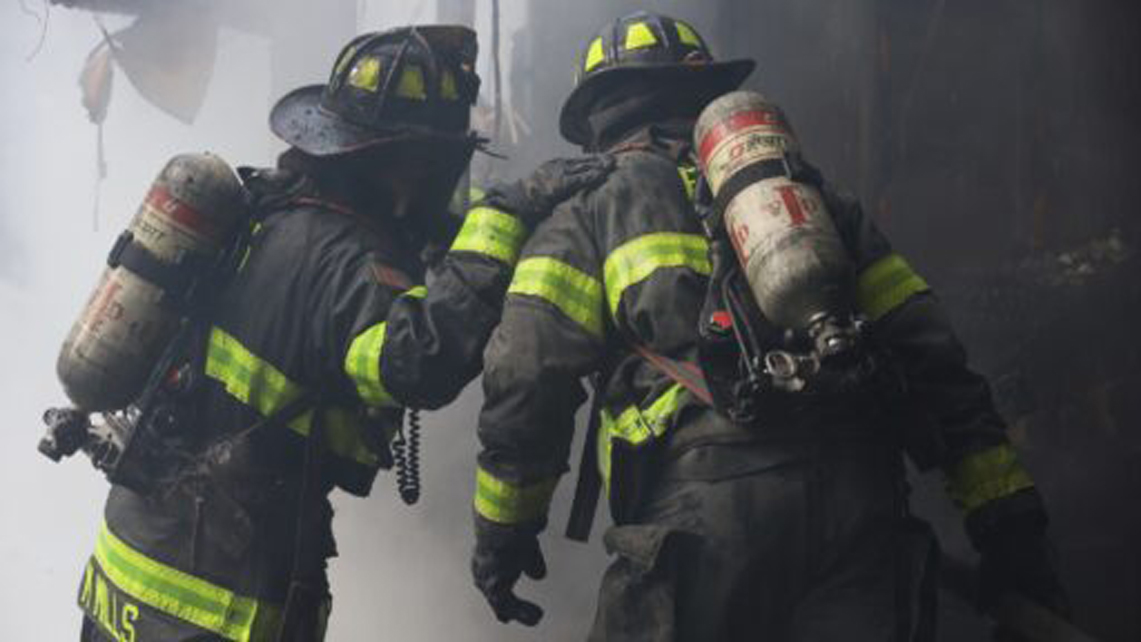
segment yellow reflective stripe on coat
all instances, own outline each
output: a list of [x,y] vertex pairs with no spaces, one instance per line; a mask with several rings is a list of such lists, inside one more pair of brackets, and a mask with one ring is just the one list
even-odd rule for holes
[[653,439],[660,438],[670,426],[681,404],[685,390],[680,384],[675,383],[643,410],[636,406],[628,406],[615,418],[606,409],[601,412],[601,422],[597,443],[599,472],[606,485],[609,486],[612,446],[613,439],[620,439],[633,445],[639,445]]
[[474,498],[474,506],[477,513],[490,521],[505,524],[516,524],[536,521],[546,515],[553,493],[558,481],[557,477],[529,484],[516,484],[497,478],[479,466],[476,473],[476,488]]
[[931,289],[925,280],[915,273],[903,257],[893,253],[878,260],[861,272],[858,278],[856,295],[858,307],[863,314],[873,321],[882,317],[904,303],[912,296]]
[[[209,341],[205,369],[206,375],[221,383],[229,395],[264,416],[269,416],[300,396],[303,390],[272,365],[253,354],[232,336],[220,328],[213,327]],[[338,409],[327,409],[325,416],[326,442],[333,454],[375,468],[380,460],[364,440],[362,423],[353,413]],[[302,436],[309,436],[312,419],[312,410],[291,421],[288,427]]]
[[[386,335],[387,326],[386,322],[380,322],[360,333],[351,343],[344,360],[344,370],[353,382],[362,401],[371,407],[396,407],[400,405],[390,394],[384,386],[380,369],[381,361]],[[418,286],[404,292],[401,296],[423,299],[428,294],[425,286]]]
[[219,635],[228,640],[245,641],[271,640],[276,636],[281,611],[274,605],[236,594],[227,589],[157,561],[132,548],[120,539],[103,523],[98,534],[95,557],[100,569],[116,587],[145,605]]
[[561,261],[548,257],[529,257],[518,263],[508,294],[532,296],[547,301],[593,336],[601,336],[603,331],[603,304],[602,285],[596,278]]
[[689,164],[678,165],[678,173],[683,182],[687,197],[689,201],[693,202],[696,196],[698,178],[699,174],[697,166]]
[[1014,450],[1008,443],[969,455],[952,467],[948,474],[947,491],[950,498],[965,512],[970,512],[991,501],[1009,496],[1017,492],[1035,486],[1029,474],[1020,463]]
[[648,278],[658,269],[679,267],[688,268],[700,274],[707,275],[711,272],[707,240],[702,235],[668,232],[660,232],[641,236],[625,243],[609,254],[604,265],[604,278],[607,298],[611,313],[616,316],[624,293],[626,289]]
[[450,249],[452,251],[466,251],[482,254],[498,260],[510,266],[515,264],[527,233],[525,226],[514,216],[491,207],[479,206],[470,210]]

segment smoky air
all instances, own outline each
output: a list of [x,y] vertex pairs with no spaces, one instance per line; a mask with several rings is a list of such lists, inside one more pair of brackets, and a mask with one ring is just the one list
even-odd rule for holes
[[[482,95],[474,120],[506,159],[478,154],[470,174],[475,183],[519,177],[546,158],[577,153],[558,136],[558,110],[570,90],[578,49],[606,22],[638,8],[674,14],[696,26],[719,58],[752,57],[759,68],[746,85],[782,107],[807,155],[832,182],[851,191],[944,300],[978,368],[990,377],[1015,441],[1046,498],[1077,623],[1107,642],[1141,640],[1141,514],[1134,509],[1141,486],[1141,353],[1134,329],[1141,316],[1137,253],[1141,245],[1135,153],[1141,140],[1141,61],[1134,31],[1139,17],[1129,2],[1047,0],[956,3],[943,0],[578,2],[509,0],[499,2],[499,107],[496,97],[491,0],[190,1],[179,30],[131,36],[140,64],[129,73],[115,63],[101,129],[90,121],[102,105],[84,104],[78,79],[97,65],[102,33],[127,29],[133,18],[23,0],[0,5],[0,345],[0,408],[7,423],[0,439],[0,545],[6,580],[0,584],[0,639],[75,640],[80,629],[77,589],[99,525],[108,483],[80,457],[54,464],[36,452],[43,410],[66,401],[55,372],[58,350],[103,269],[108,251],[167,160],[178,153],[211,151],[234,165],[270,166],[283,147],[266,126],[270,105],[287,90],[324,81],[334,55],[357,32],[439,20],[472,23],[479,33]],[[499,625],[470,581],[471,512],[480,388],[477,380],[446,410],[424,414],[423,498],[411,509],[399,501],[393,475],[381,475],[367,500],[333,493],[338,556],[329,562],[334,601],[329,640],[584,640],[593,618],[597,587],[608,562],[600,538],[609,521],[603,505],[588,544],[561,537],[575,484],[573,469],[561,482],[542,543],[550,571],[544,582],[521,581],[520,594],[543,605],[547,615],[538,629]],[[932,521],[950,555],[972,559],[957,513],[942,496],[938,472],[913,474],[915,510]],[[986,626],[969,604],[945,595],[941,607],[942,640],[984,639]],[[111,10],[149,4],[107,1]]]

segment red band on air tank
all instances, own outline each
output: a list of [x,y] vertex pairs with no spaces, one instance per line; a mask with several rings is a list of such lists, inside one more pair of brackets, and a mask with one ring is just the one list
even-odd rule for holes
[[151,189],[145,200],[146,205],[165,217],[191,232],[207,237],[212,240],[217,241],[222,237],[224,231],[215,222],[173,196],[165,186],[157,185]]
[[707,167],[710,156],[720,143],[729,136],[747,128],[759,126],[773,129],[782,133],[787,133],[779,112],[770,110],[739,111],[711,129],[699,143],[699,157],[702,167]]

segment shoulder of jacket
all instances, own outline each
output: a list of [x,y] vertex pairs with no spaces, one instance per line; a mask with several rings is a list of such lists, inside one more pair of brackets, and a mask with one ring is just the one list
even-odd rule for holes
[[[645,190],[649,185],[659,184],[663,188],[667,185],[671,185],[679,179],[677,166],[668,158],[655,152],[642,150],[628,150],[615,155],[615,168],[595,192],[599,197],[605,197],[608,192],[617,189],[624,190],[633,186]],[[656,186],[648,189],[658,189]]]

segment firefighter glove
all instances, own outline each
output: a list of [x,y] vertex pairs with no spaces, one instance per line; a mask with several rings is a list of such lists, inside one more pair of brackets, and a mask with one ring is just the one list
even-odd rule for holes
[[540,166],[527,177],[513,182],[497,184],[488,190],[484,204],[515,215],[531,230],[549,216],[554,207],[578,193],[600,184],[614,168],[614,157],[603,155],[592,155],[582,157],[550,160]]
[[514,591],[515,584],[523,574],[536,581],[546,576],[546,565],[540,549],[537,536],[543,525],[511,525],[495,523],[476,515],[475,520],[476,543],[472,558],[472,571],[474,583],[484,596],[500,622],[508,623],[514,620],[526,626],[534,626],[542,619],[543,611],[538,605],[518,597]]
[[[967,530],[981,555],[979,597],[981,605],[993,605],[1006,593],[1017,593],[1067,618],[1070,610],[1067,596],[1059,578],[1057,554],[1046,531],[1047,521],[1046,514],[1038,503],[1037,494],[1031,491],[1010,497],[1009,501],[997,500],[976,510],[967,520]],[[1020,640],[1011,633],[1000,631],[997,637],[1001,640]]]

